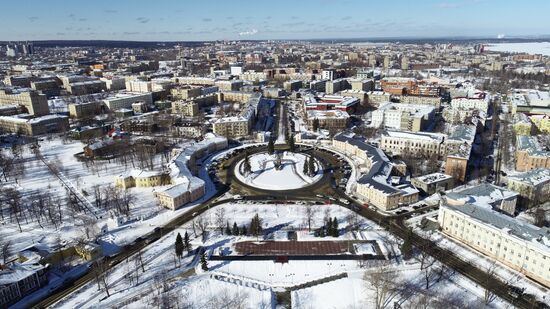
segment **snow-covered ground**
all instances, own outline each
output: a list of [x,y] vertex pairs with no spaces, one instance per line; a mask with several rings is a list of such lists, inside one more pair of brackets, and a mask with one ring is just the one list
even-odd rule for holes
[[536,54],[541,54],[546,56],[550,56],[550,42],[530,42],[526,43],[500,43],[487,45],[486,49],[493,51],[500,52],[521,53]]
[[[153,195],[154,190],[160,188],[130,188],[126,191],[135,197],[130,206],[130,215],[124,219],[125,223],[119,226],[112,218],[113,214],[103,209],[95,208],[94,187],[104,188],[113,185],[115,176],[122,174],[133,168],[132,163],[127,166],[111,161],[102,161],[96,160],[95,167],[86,167],[85,163],[79,161],[75,155],[83,150],[84,144],[78,141],[68,141],[64,142],[58,138],[44,140],[40,142],[40,150],[45,159],[57,166],[60,171],[63,181],[77,190],[82,198],[86,200],[92,212],[76,213],[68,208],[64,200],[66,195],[66,189],[64,185],[47,167],[43,162],[37,159],[29,150],[25,150],[22,157],[25,161],[25,174],[17,180],[17,184],[13,181],[7,182],[20,190],[23,200],[30,199],[35,192],[49,192],[54,200],[61,202],[62,220],[57,227],[44,221],[39,223],[28,216],[28,221],[21,221],[21,232],[16,223],[5,220],[0,231],[0,239],[11,242],[15,253],[33,244],[41,243],[52,246],[59,242],[72,242],[79,238],[85,238],[86,220],[94,220],[96,228],[96,232],[105,231],[99,239],[105,254],[111,254],[117,252],[121,246],[133,242],[137,237],[150,233],[156,226],[161,226],[212,196],[215,192],[215,188],[208,176],[207,169],[208,164],[203,164],[198,176],[206,180],[207,195],[203,198],[189,204],[175,211],[168,210],[159,206]],[[163,163],[160,154],[154,157],[156,167],[160,169]]]
[[235,168],[235,174],[238,179],[244,183],[258,188],[272,190],[285,190],[302,188],[311,184],[319,180],[322,176],[322,170],[318,161],[314,160],[317,172],[313,177],[304,174],[304,165],[310,157],[300,153],[284,152],[281,157],[281,169],[275,169],[276,155],[270,155],[267,153],[260,153],[249,156],[251,171],[248,175],[245,175],[243,165],[244,159],[237,164]]
[[[274,291],[344,273],[348,278],[337,279],[292,292],[292,308],[373,308],[374,291],[364,279],[365,273],[376,272],[382,264],[392,273],[392,281],[399,287],[400,293],[389,300],[389,308],[395,300],[404,308],[412,308],[426,296],[433,308],[443,305],[450,307],[454,305],[461,308],[482,307],[484,291],[456,273],[449,273],[436,281],[436,275],[441,266],[437,263],[433,264],[429,289],[425,289],[424,272],[420,270],[420,262],[415,259],[405,262],[399,258],[384,262],[369,262],[332,260],[328,261],[300,261],[292,260],[283,264],[270,261],[208,261],[209,270],[205,272],[200,269],[197,256],[187,256],[179,263],[175,264],[173,245],[177,231],[182,234],[187,231],[191,237],[193,247],[203,246],[210,254],[216,249],[239,241],[256,239],[250,236],[222,235],[217,227],[216,218],[222,212],[227,223],[247,224],[256,212],[262,218],[264,230],[274,231],[286,227],[301,229],[303,239],[310,239],[314,236],[307,231],[304,206],[292,205],[254,204],[241,202],[224,204],[210,210],[194,220],[206,220],[208,235],[204,238],[200,236],[200,232],[189,223],[143,250],[146,272],[139,271],[134,259],[121,263],[111,271],[109,277],[111,296],[107,298],[103,290],[98,291],[97,284],[92,282],[55,306],[55,308],[133,308],[156,307],[165,302],[191,308],[273,308],[275,304]],[[358,232],[345,232],[339,239],[374,239],[386,247],[383,251],[399,254],[397,241],[374,223],[361,218]],[[344,232],[351,218],[349,209],[334,205],[313,206],[313,227],[320,227],[326,214],[338,218],[339,226]],[[489,308],[508,308],[507,304],[497,298],[490,303]],[[135,283],[136,270],[140,274],[139,283]],[[197,274],[192,273],[193,268]]]

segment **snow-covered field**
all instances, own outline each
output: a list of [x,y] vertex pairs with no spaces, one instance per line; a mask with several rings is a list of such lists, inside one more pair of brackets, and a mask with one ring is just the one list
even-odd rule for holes
[[[382,265],[391,273],[392,282],[398,287],[399,292],[387,299],[387,308],[393,307],[393,302],[398,302],[402,308],[416,308],[421,302],[431,304],[429,308],[506,308],[511,307],[497,298],[486,307],[483,303],[483,291],[465,278],[448,270],[437,280],[440,265],[434,262],[430,276],[430,286],[426,290],[424,275],[417,257],[405,262],[399,258],[384,262],[368,262],[332,260],[328,261],[292,261],[282,264],[271,261],[208,261],[209,270],[205,272],[200,269],[197,256],[188,256],[175,265],[173,245],[176,233],[188,232],[191,237],[193,247],[204,246],[209,253],[222,246],[230,246],[233,242],[256,239],[250,236],[222,235],[216,227],[216,213],[223,209],[225,221],[245,225],[256,212],[263,220],[264,229],[275,230],[283,225],[302,229],[306,239],[314,237],[306,231],[303,206],[230,203],[211,209],[195,220],[206,220],[209,232],[206,238],[201,237],[199,232],[190,223],[167,235],[142,251],[146,272],[139,271],[134,259],[120,264],[111,271],[109,277],[111,296],[107,298],[105,292],[92,282],[54,308],[136,308],[157,307],[164,303],[191,308],[275,308],[274,293],[282,289],[336,275],[346,274],[345,278],[335,279],[291,292],[293,308],[374,308],[375,292],[369,280],[365,280],[365,274],[379,271]],[[399,255],[398,242],[372,222],[362,219],[359,233],[346,232],[341,238],[375,239],[388,247],[385,251],[391,250]],[[326,208],[328,214],[339,219],[341,229],[346,229],[350,211],[337,205],[314,206],[314,227],[322,224]],[[137,270],[140,274],[139,283],[132,282],[131,278]],[[189,271],[195,269],[196,275]]]
[[319,163],[315,160],[315,165],[318,172],[315,176],[311,177],[308,175],[304,174],[304,166],[309,157],[303,154],[297,153],[285,152],[281,157],[282,169],[276,169],[275,164],[276,156],[266,153],[262,153],[251,155],[249,159],[251,170],[250,174],[244,175],[243,165],[244,159],[235,166],[235,174],[239,180],[245,183],[258,188],[272,190],[287,190],[300,188],[311,184],[319,180],[322,176],[321,169]]
[[[0,233],[0,238],[4,241],[11,241],[14,253],[33,244],[41,243],[52,246],[59,242],[74,242],[75,239],[84,238],[87,220],[95,221],[96,233],[104,232],[98,241],[102,244],[105,255],[118,251],[120,246],[133,242],[137,237],[151,232],[154,228],[165,224],[177,216],[189,210],[214,194],[214,186],[208,177],[205,163],[199,173],[200,178],[206,179],[207,193],[205,197],[175,211],[168,210],[159,206],[153,195],[153,191],[159,188],[131,188],[126,191],[135,198],[130,206],[130,215],[124,219],[125,223],[119,226],[113,218],[113,213],[95,207],[94,187],[104,188],[113,185],[115,176],[122,174],[133,168],[131,163],[127,166],[111,161],[102,161],[96,160],[95,167],[86,167],[85,163],[79,161],[75,155],[83,150],[84,144],[78,141],[70,141],[64,142],[58,138],[44,140],[40,142],[40,150],[45,159],[57,166],[65,183],[76,189],[89,207],[91,211],[78,213],[68,209],[65,202],[66,192],[65,186],[48,168],[43,162],[39,160],[28,150],[24,151],[22,157],[25,161],[25,174],[15,182],[11,180],[7,183],[14,186],[20,190],[23,200],[28,199],[36,192],[49,192],[56,203],[60,203],[62,216],[61,223],[57,226],[43,222],[39,223],[28,216],[28,221],[21,221],[21,232],[16,223],[4,220]],[[157,155],[154,159],[157,168],[161,168],[162,163],[161,156]]]
[[522,53],[537,54],[541,54],[546,56],[550,56],[550,42],[531,42],[527,43],[500,43],[487,45],[486,48],[489,50],[499,52]]

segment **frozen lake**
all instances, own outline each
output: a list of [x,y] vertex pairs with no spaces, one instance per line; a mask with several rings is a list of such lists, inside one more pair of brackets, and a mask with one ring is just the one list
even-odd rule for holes
[[531,42],[529,43],[506,43],[490,44],[486,46],[486,49],[491,51],[502,52],[524,53],[535,54],[541,54],[546,56],[550,56],[550,42]]

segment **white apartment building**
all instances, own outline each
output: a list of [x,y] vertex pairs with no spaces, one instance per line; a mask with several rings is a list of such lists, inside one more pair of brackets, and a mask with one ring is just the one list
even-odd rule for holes
[[124,92],[122,93],[118,93],[113,96],[107,98],[103,100],[104,104],[112,111],[120,109],[127,109],[131,108],[133,103],[139,102],[143,102],[147,104],[147,105],[152,104],[153,101],[151,93],[140,93]]
[[546,286],[550,288],[550,230],[546,228],[540,228],[500,213],[491,209],[468,204],[454,206],[444,202],[439,209],[438,221],[442,232],[447,235],[496,260],[520,272]]
[[445,149],[444,140],[445,142],[445,135],[443,134],[431,133],[407,132],[387,130],[382,134],[382,138],[380,144],[381,149],[394,155],[410,154],[415,155],[422,154],[431,155],[435,154],[441,156]]
[[478,109],[483,111],[486,112],[488,111],[489,103],[489,97],[487,94],[485,97],[481,98],[456,98],[451,100],[451,107],[455,108],[456,109]]
[[382,127],[395,129],[412,131],[414,132],[421,131],[424,125],[432,119],[435,113],[435,107],[428,105],[423,105],[403,104],[387,102],[382,104],[381,104],[377,110],[372,112],[372,120],[371,125],[375,127]]

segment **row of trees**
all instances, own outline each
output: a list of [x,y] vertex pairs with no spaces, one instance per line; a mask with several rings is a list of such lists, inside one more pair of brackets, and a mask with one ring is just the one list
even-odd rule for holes
[[326,221],[324,226],[319,230],[319,236],[322,237],[328,236],[335,237],[339,237],[339,229],[338,225],[339,225],[338,221],[336,217],[332,218],[328,218],[328,221]]

